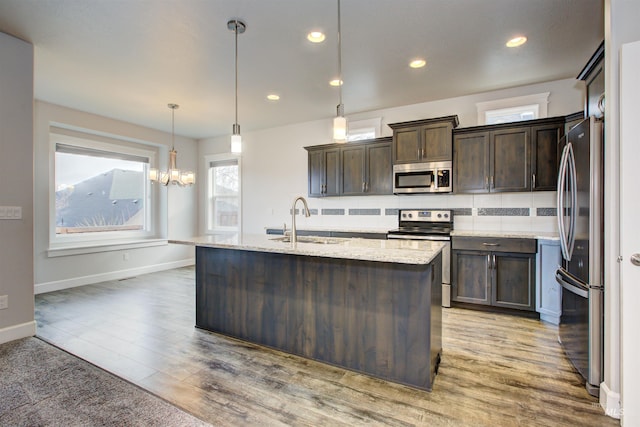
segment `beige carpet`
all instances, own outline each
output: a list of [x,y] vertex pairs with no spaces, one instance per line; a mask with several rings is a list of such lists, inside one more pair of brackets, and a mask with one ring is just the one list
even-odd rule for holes
[[0,426],[205,426],[209,425],[148,392],[37,338],[25,338],[0,345]]

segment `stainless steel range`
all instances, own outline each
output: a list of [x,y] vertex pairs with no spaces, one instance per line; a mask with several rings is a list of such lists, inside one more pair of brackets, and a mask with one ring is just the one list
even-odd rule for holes
[[387,239],[422,240],[441,241],[446,243],[442,253],[442,307],[450,307],[450,297],[451,293],[450,276],[451,250],[451,239],[450,235],[453,228],[453,214],[451,210],[404,209],[400,209],[398,215],[399,220],[397,229],[391,230],[387,233]]

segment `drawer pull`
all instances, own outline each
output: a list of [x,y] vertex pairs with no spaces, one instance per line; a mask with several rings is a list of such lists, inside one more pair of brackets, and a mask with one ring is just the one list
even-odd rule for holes
[[500,244],[498,243],[492,243],[482,242],[483,246],[488,246],[493,247],[500,246]]

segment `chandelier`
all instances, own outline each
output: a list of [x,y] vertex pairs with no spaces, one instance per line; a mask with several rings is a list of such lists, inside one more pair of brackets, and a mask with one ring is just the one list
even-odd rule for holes
[[175,137],[174,129],[175,117],[175,111],[180,105],[171,103],[167,105],[172,111],[172,147],[169,153],[169,170],[164,171],[154,168],[149,169],[149,179],[153,182],[158,182],[166,186],[170,184],[182,186],[192,186],[195,182],[195,173],[191,171],[182,171],[177,168],[177,152],[174,147]]

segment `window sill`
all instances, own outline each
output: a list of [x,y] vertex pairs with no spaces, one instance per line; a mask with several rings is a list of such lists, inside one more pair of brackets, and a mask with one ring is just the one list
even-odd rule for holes
[[85,244],[78,243],[64,246],[50,247],[47,252],[48,258],[77,255],[132,249],[168,245],[168,239],[146,239],[144,240],[123,241],[115,242],[93,242]]

